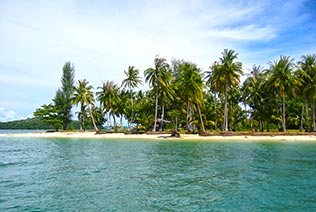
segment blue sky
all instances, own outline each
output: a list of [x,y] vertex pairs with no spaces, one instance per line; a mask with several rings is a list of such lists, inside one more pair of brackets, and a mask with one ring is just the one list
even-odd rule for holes
[[132,64],[142,72],[146,69],[153,66],[153,60],[157,54],[166,58],[170,62],[172,58],[183,59],[196,63],[200,68],[206,71],[212,63],[220,57],[224,48],[232,49],[239,53],[239,61],[243,62],[244,73],[255,64],[268,67],[267,63],[278,59],[280,55],[292,56],[297,62],[303,54],[316,53],[316,2],[312,0],[308,1],[300,0],[264,0],[163,0],[159,1],[145,0],[125,0],[121,1],[107,0],[61,0],[57,1],[43,0],[30,0],[26,1],[12,0],[0,0],[0,121],[4,121],[32,117],[33,111],[41,105],[50,103],[60,83],[62,67],[66,61],[71,61],[75,67],[76,80],[87,79],[94,87],[98,87],[106,80],[112,80],[120,84],[124,76],[124,71]]

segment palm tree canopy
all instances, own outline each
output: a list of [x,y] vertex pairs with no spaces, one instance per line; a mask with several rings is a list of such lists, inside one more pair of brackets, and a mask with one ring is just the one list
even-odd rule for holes
[[211,71],[206,72],[206,76],[207,84],[210,85],[213,90],[217,92],[222,92],[227,89],[237,86],[240,81],[240,77],[243,73],[242,68],[242,63],[240,62],[234,62],[234,60],[238,58],[238,53],[237,53],[233,50],[224,49],[223,53],[222,51],[222,56],[219,61],[214,62],[212,66],[210,67]]
[[90,104],[94,103],[94,99],[93,92],[92,93],[93,86],[89,85],[89,82],[85,79],[83,80],[79,80],[78,82],[78,86],[76,87],[74,87],[74,94],[72,99],[72,103],[78,105],[79,103],[82,105]]
[[165,58],[161,58],[158,56],[154,59],[155,68],[149,68],[144,71],[145,80],[146,84],[148,82],[150,86],[154,88],[162,86],[167,86],[168,83],[170,78],[171,78],[170,67]]
[[185,62],[179,69],[180,76],[179,77],[176,82],[177,86],[178,93],[183,99],[184,97],[185,102],[194,102],[200,104],[202,104],[203,100],[203,81],[200,73],[201,71],[196,65],[191,63]]
[[132,89],[138,86],[138,84],[142,84],[141,77],[139,75],[139,70],[134,67],[135,66],[129,66],[127,71],[124,71],[126,78],[122,81],[122,85],[124,89],[127,87],[131,90]]
[[300,77],[303,81],[302,85],[303,87],[303,93],[307,96],[315,96],[316,94],[316,55],[314,54],[303,55],[300,62],[298,62],[299,68],[299,75]]
[[293,60],[295,59],[292,59],[288,56],[280,56],[280,59],[276,61],[272,62],[270,62],[270,70],[267,72],[271,74],[267,83],[268,87],[275,89],[280,97],[283,98],[288,94],[286,93],[294,93],[295,89],[296,86],[301,84],[301,80],[296,77],[293,73],[293,69],[294,65]]
[[97,97],[99,101],[103,107],[103,110],[108,111],[112,110],[114,105],[118,102],[119,97],[118,93],[119,89],[117,85],[113,82],[115,81],[107,81],[102,83],[104,84],[100,87],[97,88],[101,90],[97,92]]
[[262,98],[261,96],[262,90],[262,86],[264,82],[265,78],[264,79],[263,68],[259,65],[260,66],[253,65],[253,67],[250,72],[250,74],[247,74],[247,77],[243,84],[242,89],[243,93],[243,97],[248,104],[252,107],[255,105],[260,104]]

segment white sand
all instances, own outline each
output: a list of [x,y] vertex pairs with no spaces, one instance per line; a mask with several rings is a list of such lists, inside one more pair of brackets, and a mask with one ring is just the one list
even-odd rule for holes
[[161,139],[184,140],[192,140],[215,141],[233,141],[231,140],[238,141],[311,141],[316,142],[316,136],[312,135],[305,135],[273,136],[234,136],[236,135],[230,136],[203,136],[187,134],[181,134],[181,138],[170,137],[170,134],[153,135],[143,134],[132,134],[126,135],[122,133],[95,134],[94,132],[54,132],[52,133],[44,132],[42,133],[35,133],[13,134],[3,134],[2,136],[10,137],[14,137],[49,138],[102,138],[107,139],[105,138],[126,139]]

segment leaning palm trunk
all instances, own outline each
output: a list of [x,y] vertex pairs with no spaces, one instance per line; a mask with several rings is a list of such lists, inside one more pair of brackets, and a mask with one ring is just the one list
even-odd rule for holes
[[79,117],[80,131],[84,131],[84,125],[83,118],[84,110],[83,103],[81,103],[81,111],[79,113]]
[[92,110],[91,104],[90,107],[90,114],[93,125],[96,132],[99,132],[98,126],[97,128],[93,115]]
[[79,116],[79,117],[80,131],[84,131],[83,122],[83,116],[82,112]]
[[200,106],[198,103],[198,109],[201,123],[202,131],[203,133],[207,132],[205,130],[205,128],[202,116]]
[[164,117],[164,107],[165,109],[164,105],[164,101],[162,101],[162,109],[161,118],[162,122],[161,122],[159,131],[162,131],[164,122],[163,123]]

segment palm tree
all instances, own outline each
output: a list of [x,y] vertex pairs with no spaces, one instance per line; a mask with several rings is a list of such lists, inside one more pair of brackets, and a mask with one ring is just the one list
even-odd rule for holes
[[276,61],[272,62],[270,62],[270,70],[267,71],[271,74],[268,78],[267,85],[270,89],[274,89],[275,90],[282,101],[282,123],[283,131],[286,132],[286,111],[285,107],[286,97],[289,94],[295,94],[295,90],[297,86],[301,84],[299,79],[293,74],[293,69],[294,65],[293,60],[295,60],[287,56],[280,56],[280,59]]
[[305,121],[307,122],[308,118],[308,100],[309,98],[312,102],[312,116],[313,130],[316,131],[315,116],[315,107],[316,87],[316,56],[314,53],[313,55],[310,54],[302,56],[301,61],[298,62],[299,67],[298,74],[300,79],[302,79],[302,84],[301,88],[305,101],[306,117]]
[[202,132],[205,133],[205,129],[203,120],[201,112],[201,104],[202,106],[204,100],[203,89],[203,81],[200,74],[200,69],[194,64],[186,62],[185,62],[180,66],[179,71],[179,77],[176,82],[177,84],[178,95],[182,98],[187,105],[187,117],[186,121],[188,131],[189,129],[189,125],[188,123],[190,115],[190,112],[193,111],[195,104],[199,113],[202,128]]
[[87,111],[89,109],[90,114],[92,122],[96,131],[99,131],[95,123],[94,117],[92,112],[94,105],[94,96],[92,91],[91,91],[93,88],[86,79],[82,80],[78,80],[78,86],[74,88],[74,94],[72,99],[72,103],[76,105],[80,104],[80,111],[78,116],[80,124],[80,130],[83,131],[84,129],[84,118]]
[[263,97],[262,92],[262,88],[264,81],[265,77],[264,79],[263,68],[259,65],[260,66],[253,65],[253,67],[248,75],[248,76],[244,82],[242,88],[242,92],[244,103],[249,105],[252,109],[252,117],[257,120],[259,121],[259,128],[262,132],[263,131],[262,114]]
[[124,89],[127,87],[128,87],[130,94],[132,110],[131,114],[131,118],[129,122],[129,123],[133,123],[134,121],[134,109],[133,92],[133,88],[138,87],[138,84],[142,84],[141,78],[137,75],[139,75],[139,70],[137,69],[133,66],[129,66],[127,71],[124,71],[126,78],[122,81],[122,85]]
[[219,62],[215,62],[211,67],[211,74],[208,75],[209,77],[208,81],[210,82],[212,88],[217,92],[224,93],[224,98],[225,102],[224,109],[224,118],[223,129],[224,131],[228,131],[228,93],[229,89],[230,89],[237,86],[240,81],[240,75],[242,75],[243,74],[242,69],[242,63],[240,62],[234,62],[235,59],[237,59],[238,53],[236,53],[232,50],[225,49],[222,53],[222,57],[221,57]]
[[107,117],[108,124],[111,125],[111,120],[110,116],[112,115],[114,122],[116,122],[115,115],[116,109],[118,108],[119,100],[119,89],[117,85],[112,81],[107,81],[102,83],[104,84],[100,87],[97,88],[102,90],[98,91],[97,92],[97,98],[99,101],[101,105],[101,107],[105,114],[108,114]]
[[156,56],[155,61],[154,59],[155,68],[149,68],[144,71],[145,80],[146,84],[148,82],[151,88],[152,87],[155,91],[155,118],[153,130],[155,133],[156,129],[157,120],[158,112],[158,101],[159,91],[161,87],[167,88],[168,86],[169,81],[171,73],[170,72],[170,67],[166,60],[166,59]]

